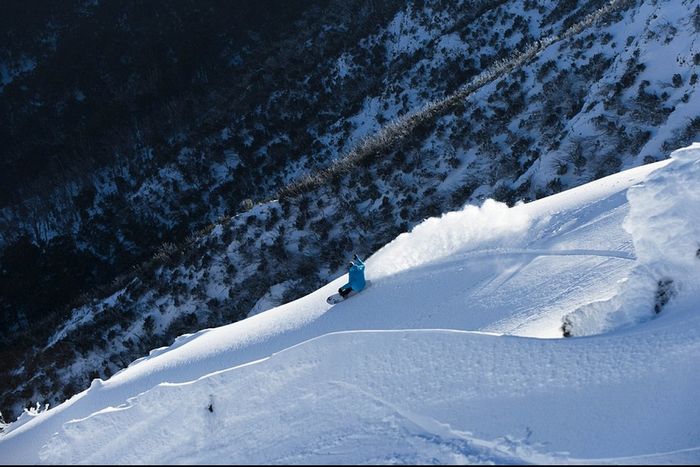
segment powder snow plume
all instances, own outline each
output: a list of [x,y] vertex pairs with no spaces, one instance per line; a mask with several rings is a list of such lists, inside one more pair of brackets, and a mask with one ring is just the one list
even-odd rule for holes
[[518,206],[511,208],[503,203],[488,199],[480,206],[466,205],[462,210],[446,213],[439,217],[430,218],[415,227],[411,232],[402,234],[380,250],[372,258],[371,278],[379,278],[391,275],[421,265],[472,250],[499,247],[514,247],[526,232],[532,221],[526,211]]

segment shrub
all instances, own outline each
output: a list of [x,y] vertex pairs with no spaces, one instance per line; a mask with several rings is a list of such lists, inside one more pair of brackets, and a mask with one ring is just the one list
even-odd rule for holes
[[155,321],[152,315],[147,315],[144,320],[143,324],[143,328],[145,333],[149,337],[153,335],[155,325]]
[[655,296],[655,301],[654,310],[656,314],[660,313],[665,306],[669,301],[676,293],[673,279],[668,278],[664,278],[657,281],[657,288]]
[[561,175],[559,176],[565,175],[568,171],[568,165],[566,162],[562,161],[557,161],[556,164],[557,166],[556,171],[557,175]]
[[681,86],[683,84],[683,80],[680,74],[679,73],[675,73],[672,78],[672,82],[673,86],[677,88]]

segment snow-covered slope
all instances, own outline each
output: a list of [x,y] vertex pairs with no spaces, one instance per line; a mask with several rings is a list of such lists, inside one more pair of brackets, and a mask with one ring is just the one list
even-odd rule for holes
[[[10,182],[0,184],[18,206],[0,211],[0,244],[21,237],[51,239],[46,247],[19,240],[0,260],[0,297],[7,312],[0,314],[0,342],[14,349],[0,360],[0,408],[7,420],[14,420],[29,403],[56,404],[87,388],[95,377],[107,379],[153,348],[171,344],[177,335],[229,323],[308,294],[343,272],[344,260],[338,252],[357,251],[365,257],[429,217],[492,198],[509,203],[534,200],[643,163],[665,159],[672,150],[700,139],[698,67],[700,63],[700,0],[581,0],[569,1],[469,0],[449,2],[335,2],[299,23],[272,30],[285,39],[280,43],[265,35],[245,53],[219,57],[234,63],[211,75],[201,91],[209,104],[190,105],[188,95],[177,95],[182,108],[194,108],[194,116],[172,116],[173,101],[152,96],[172,87],[152,82],[158,76],[191,85],[185,74],[140,65],[142,40],[125,55],[94,49],[95,61],[83,56],[84,64],[109,62],[106,72],[133,66],[135,85],[169,118],[152,118],[158,125],[134,124],[131,117],[110,117],[101,123],[108,135],[124,134],[125,142],[70,136],[87,122],[100,126],[93,114],[112,115],[99,95],[111,95],[115,83],[126,83],[124,74],[98,74],[99,93],[81,71],[80,82],[55,80],[60,76],[39,57],[34,69],[16,77],[2,92],[14,124],[0,129],[24,131],[3,153],[29,171],[41,197],[13,192],[12,185],[25,189],[26,180],[0,168]],[[140,1],[115,3],[120,12],[135,6],[138,15],[117,15],[102,1],[88,9],[102,11],[100,22],[88,22],[106,44],[113,43],[112,27],[144,30],[148,38],[177,46],[199,24],[212,38],[220,36],[215,24],[233,28],[219,13],[213,22],[199,14],[163,36],[155,14],[145,15]],[[65,178],[50,167],[43,170],[52,183],[44,183],[28,159],[46,156],[80,179]],[[115,166],[85,170],[83,160],[96,154],[93,145]],[[78,45],[94,34],[65,25]],[[178,18],[191,0],[169,9],[168,18]],[[75,66],[72,53],[56,57],[55,64]],[[131,92],[118,94],[130,102],[143,100]],[[164,145],[149,143],[148,127]],[[50,99],[41,83],[57,90]],[[125,16],[126,24],[113,25],[116,16]],[[52,134],[46,142],[35,134]]]
[[[323,300],[345,281],[343,276],[312,294],[233,324],[183,336],[170,347],[158,349],[106,381],[95,380],[90,388],[49,411],[24,415],[0,436],[1,463],[516,463],[697,463],[700,459],[700,407],[697,388],[700,383],[699,223],[697,197],[700,190],[700,143],[664,161],[625,171],[563,193],[513,208],[491,201],[428,220],[394,240],[366,261],[371,286],[358,296],[330,308]],[[585,328],[590,336],[561,339],[562,319],[577,314],[573,329]],[[655,281],[669,278],[676,285],[658,314],[654,309],[659,300]],[[663,239],[673,239],[673,258],[654,246]],[[627,297],[634,297],[634,315],[627,313]],[[609,325],[590,332],[603,316]],[[616,304],[590,310],[592,302]]]

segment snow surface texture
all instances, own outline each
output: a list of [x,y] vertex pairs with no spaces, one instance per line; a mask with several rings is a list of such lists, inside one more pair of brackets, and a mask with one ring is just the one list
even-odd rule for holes
[[[699,144],[664,161],[629,170],[536,202],[508,208],[491,202],[429,220],[409,234],[398,237],[366,261],[368,278],[374,285],[352,299],[330,307],[324,300],[347,279],[342,276],[312,294],[233,324],[180,337],[172,346],[155,350],[106,381],[95,380],[89,389],[47,411],[24,415],[0,436],[0,463],[248,463],[252,464],[469,463],[696,463],[700,462],[700,407],[697,388],[700,384],[700,300],[691,275],[699,259],[686,258],[697,214]],[[627,284],[646,282],[654,296],[659,274],[673,278],[678,291],[659,312],[633,326],[608,326],[609,333],[560,340],[562,317],[593,302],[613,302],[631,296]],[[672,240],[674,252],[656,246]]]
[[597,334],[650,319],[667,306],[672,310],[696,305],[700,290],[700,189],[698,185],[700,178],[700,161],[697,157],[700,143],[673,153],[673,163],[668,169],[651,175],[643,184],[631,187],[628,191],[630,211],[623,224],[632,237],[637,258],[637,265],[615,296],[608,300],[587,304],[564,318],[572,335],[584,335]]

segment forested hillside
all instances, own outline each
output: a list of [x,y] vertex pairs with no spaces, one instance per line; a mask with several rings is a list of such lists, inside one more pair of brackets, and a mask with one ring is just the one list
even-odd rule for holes
[[61,3],[30,11],[10,3],[2,17],[0,116],[2,125],[0,305],[3,392],[0,409],[10,419],[34,401],[56,403],[87,386],[94,377],[107,377],[154,348],[171,343],[180,334],[233,321],[305,294],[343,273],[349,254],[367,255],[426,218],[490,197],[510,203],[539,198],[630,167],[659,160],[700,135],[698,84],[700,9],[697,1],[500,1],[466,2],[281,2],[274,8],[181,1],[165,5],[137,2]]

